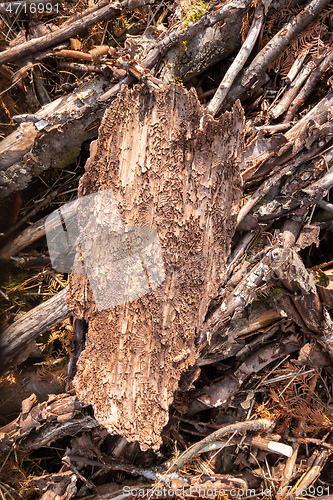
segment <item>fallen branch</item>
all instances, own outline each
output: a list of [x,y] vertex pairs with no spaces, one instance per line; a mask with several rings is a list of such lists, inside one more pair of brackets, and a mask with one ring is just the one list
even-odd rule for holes
[[66,298],[68,291],[67,287],[50,299],[36,307],[24,315],[3,331],[0,336],[0,362],[3,371],[7,368],[12,357],[20,353],[27,343],[46,331],[69,316],[70,310],[66,303]]
[[262,419],[240,422],[223,427],[219,429],[197,443],[196,443],[189,448],[177,459],[176,459],[168,470],[168,474],[174,472],[185,465],[190,460],[213,442],[229,434],[234,434],[238,432],[247,432],[257,430],[262,430],[269,431],[273,429],[275,424],[272,420]]
[[201,453],[207,453],[207,452],[220,450],[228,446],[240,445],[251,446],[266,451],[270,453],[276,453],[285,456],[290,457],[292,452],[292,447],[283,443],[268,438],[264,438],[259,436],[247,436],[245,437],[233,437],[232,439],[228,439],[228,441],[219,440],[212,443],[202,450],[201,449]]
[[305,102],[308,97],[315,88],[320,79],[325,72],[329,67],[333,59],[333,48],[330,48],[329,54],[325,58],[320,65],[313,70],[310,76],[299,94],[290,105],[287,113],[285,117],[285,121],[287,122],[292,120],[297,112],[300,108]]
[[[277,119],[281,115],[287,110],[289,106],[295,98],[301,87],[306,80],[311,74],[314,69],[318,66],[322,57],[315,60],[309,61],[299,73],[297,77],[291,84],[290,88],[286,91],[281,99],[273,108],[270,112],[271,119]],[[289,122],[292,121],[290,117],[284,119]]]
[[64,95],[39,109],[35,114],[21,115],[20,120],[22,121],[16,130],[0,142],[0,199],[4,198],[14,191],[22,190],[27,187],[33,177],[37,176],[49,168],[63,168],[74,162],[81,151],[82,143],[96,137],[101,118],[104,112],[104,108],[98,104],[98,97],[104,93],[106,89],[111,87],[112,83],[102,76],[98,76],[85,82],[70,94]]
[[15,60],[21,59],[41,50],[44,50],[84,31],[89,27],[100,23],[101,22],[115,17],[125,10],[134,10],[144,5],[154,3],[154,0],[123,0],[118,3],[108,4],[101,8],[87,15],[83,12],[79,19],[51,33],[38,38],[32,39],[24,43],[4,51],[0,53],[0,64],[8,63]]
[[[44,236],[46,232],[45,223],[46,219],[52,214],[44,217],[24,230],[19,234],[15,238],[4,245],[0,250],[0,260],[7,261],[17,254],[22,250]],[[61,211],[64,216],[68,217],[72,217],[76,210],[76,204],[70,203],[62,207]],[[50,230],[54,228],[57,220],[56,217],[51,217],[49,221],[53,220],[54,226],[52,226],[50,221],[48,228]],[[51,213],[54,214],[58,211],[57,210]]]
[[[207,112],[211,113],[214,117],[218,113],[221,108],[222,104],[234,81],[246,62],[256,42],[263,25],[264,15],[264,6],[260,1],[256,8],[252,24],[248,34],[242,46],[233,62],[227,71],[214,96],[207,107]],[[271,0],[265,4],[266,14]]]
[[301,68],[309,52],[309,49],[304,49],[297,57],[295,61],[289,71],[285,79],[285,83],[288,85],[294,80]]

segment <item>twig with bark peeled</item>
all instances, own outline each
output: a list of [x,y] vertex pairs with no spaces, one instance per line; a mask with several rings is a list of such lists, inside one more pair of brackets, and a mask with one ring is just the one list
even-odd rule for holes
[[239,422],[220,428],[186,450],[171,466],[168,470],[169,474],[184,466],[187,462],[209,445],[219,439],[229,434],[233,434],[239,432],[247,432],[257,430],[271,431],[275,425],[274,421],[266,419],[258,419],[258,420]]
[[[225,98],[238,74],[242,69],[250,54],[257,40],[262,28],[264,17],[264,6],[260,1],[256,8],[252,24],[249,32],[242,46],[233,62],[227,71],[214,96],[207,107],[207,111],[214,116],[219,112]],[[271,0],[265,4],[266,13]]]

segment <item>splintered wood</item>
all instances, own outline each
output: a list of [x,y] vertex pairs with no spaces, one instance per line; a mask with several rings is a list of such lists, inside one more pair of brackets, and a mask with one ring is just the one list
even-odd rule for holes
[[[231,239],[234,233],[241,192],[241,181],[237,159],[243,146],[243,111],[239,104],[215,121],[200,105],[194,92],[177,85],[172,85],[164,89],[151,91],[140,86],[122,91],[106,113],[102,122],[97,143],[93,146],[79,190],[80,197],[111,189],[124,227],[152,228],[157,234],[162,252],[165,279],[148,293],[112,308],[100,310],[95,303],[96,294],[86,274],[72,274],[68,304],[76,317],[83,318],[89,323],[85,349],[80,358],[74,383],[79,399],[93,406],[96,418],[109,432],[124,435],[129,441],[138,440],[143,449],[160,447],[162,429],[168,421],[168,410],[182,374],[195,363],[197,356],[196,337],[205,319],[211,299],[215,297],[223,277]],[[99,293],[107,295],[114,286],[111,268],[109,284],[106,288],[105,276],[101,278]],[[98,223],[93,229],[82,218],[80,230],[82,235],[91,234],[92,230],[98,231]]]

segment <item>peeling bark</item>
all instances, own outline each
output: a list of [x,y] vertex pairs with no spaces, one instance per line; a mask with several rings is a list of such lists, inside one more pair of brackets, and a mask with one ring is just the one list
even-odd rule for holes
[[[129,440],[138,440],[143,448],[150,447],[158,448],[161,442],[160,432],[168,420],[168,409],[182,373],[195,363],[197,353],[195,345],[196,335],[204,321],[210,301],[216,294],[224,273],[231,238],[235,229],[237,207],[240,199],[241,180],[236,159],[242,146],[243,120],[242,110],[239,105],[216,121],[205,113],[193,91],[188,92],[183,87],[172,85],[165,89],[151,92],[138,86],[131,90],[123,90],[104,117],[99,133],[99,139],[80,184],[79,196],[111,188],[124,226],[150,226],[157,231],[162,250],[166,277],[164,281],[150,293],[112,309],[97,311],[87,277],[82,274],[73,275],[70,283],[71,295],[69,304],[75,315],[89,321],[86,348],[78,361],[78,371],[74,383],[79,399],[92,404],[97,420],[111,432],[123,435]],[[101,277],[99,289],[106,291],[111,285],[107,281],[112,275],[112,269],[107,277]],[[94,218],[93,227],[82,225],[82,235],[99,230]],[[200,119],[204,127],[199,131]]]

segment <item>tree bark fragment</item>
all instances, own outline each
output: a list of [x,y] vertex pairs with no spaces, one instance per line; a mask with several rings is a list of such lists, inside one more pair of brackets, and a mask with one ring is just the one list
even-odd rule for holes
[[[97,311],[91,290],[84,275],[72,275],[69,305],[75,315],[89,322],[86,347],[78,362],[78,372],[74,382],[79,398],[92,404],[98,421],[111,432],[123,435],[130,440],[138,440],[143,447],[158,447],[161,442],[160,433],[168,418],[168,409],[182,373],[194,363],[197,356],[195,344],[196,334],[204,321],[210,300],[215,296],[223,275],[231,237],[233,233],[240,192],[240,180],[238,166],[235,160],[242,144],[243,122],[241,109],[237,104],[232,112],[224,115],[217,121],[205,113],[193,91],[187,92],[183,87],[172,85],[164,89],[151,92],[138,86],[133,90],[123,90],[105,116],[100,130],[97,148],[87,164],[87,171],[80,184],[79,196],[84,196],[102,189],[112,189],[124,225],[132,226],[148,226],[156,229],[161,244],[166,277],[163,282],[148,294],[110,310]],[[100,284],[106,291],[112,283],[101,279]],[[198,130],[201,117],[204,122],[203,130]],[[90,232],[89,223],[84,230]]]

